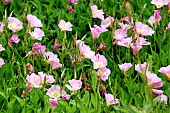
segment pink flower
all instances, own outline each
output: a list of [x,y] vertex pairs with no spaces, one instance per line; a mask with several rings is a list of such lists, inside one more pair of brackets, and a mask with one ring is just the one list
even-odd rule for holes
[[38,76],[39,75],[41,80],[41,84],[44,84],[44,82],[49,83],[54,83],[55,81],[54,77],[50,75],[46,75],[46,74],[42,72],[38,72]]
[[148,82],[148,84],[147,85],[152,87],[155,88],[159,88],[163,86],[162,79],[158,77],[157,76],[156,74],[149,72],[146,73],[146,74]]
[[5,49],[0,43],[0,51],[4,51]]
[[67,9],[73,13],[74,13],[74,8],[73,10],[72,6],[67,6]]
[[105,67],[101,68],[99,68],[97,72],[99,80],[101,81],[105,81],[109,78],[108,77],[111,73],[110,69],[109,69]]
[[83,44],[79,44],[80,55],[83,55],[84,58],[91,59],[94,55],[95,57],[95,52],[91,51],[91,48],[88,46],[82,43]]
[[59,44],[55,44],[53,47],[53,50],[59,50],[60,49],[60,45]]
[[47,59],[51,65],[53,69],[57,68],[61,68],[62,66],[63,65],[59,63],[59,61],[58,56],[51,52],[46,52],[45,55]]
[[4,65],[5,64],[3,59],[1,57],[0,59],[0,66],[1,68],[3,64]]
[[153,93],[159,95],[161,95],[165,92],[162,90],[152,89],[152,91]]
[[34,39],[38,40],[42,40],[42,37],[45,36],[43,31],[39,28],[34,28],[34,32],[29,32],[30,36],[31,34],[32,39],[33,39],[36,40]]
[[5,24],[2,22],[0,22],[0,32],[4,32],[3,31]]
[[53,99],[60,100],[60,95],[61,97],[60,91],[61,91],[60,87],[56,85],[52,85],[47,91],[46,93],[49,97]]
[[132,37],[123,39],[122,40],[117,42],[118,45],[128,47],[126,48],[130,48],[130,45],[132,41]]
[[11,1],[9,0],[4,0],[4,3],[5,5],[9,3]]
[[152,4],[156,5],[157,8],[160,8],[164,6],[164,5],[168,5],[169,1],[170,0],[152,0],[151,3]]
[[161,10],[154,10],[154,16],[151,16],[148,21],[151,25],[154,24],[158,24],[162,17],[160,15]]
[[58,105],[58,100],[56,99],[50,99],[52,98],[49,99],[51,107],[54,108]]
[[28,69],[30,74],[34,73],[34,71],[33,66],[29,63],[27,63],[26,66]]
[[154,100],[155,101],[157,101],[157,99],[160,103],[165,102],[163,103],[167,105],[168,97],[167,96],[162,94],[162,95],[157,96]]
[[131,19],[128,17],[124,17],[120,20],[126,22],[131,23]]
[[77,4],[78,0],[68,0],[68,2],[70,2],[74,4]]
[[167,26],[168,30],[170,30],[170,21],[168,24],[168,28]]
[[105,94],[105,98],[107,103],[107,105],[116,104],[120,103],[119,102],[119,99],[117,99],[111,94]]
[[13,31],[15,32],[21,30],[23,27],[22,23],[23,24],[21,21],[14,17],[8,17],[8,28]]
[[65,100],[69,100],[70,99],[70,95],[68,95],[63,89],[62,91],[62,95],[61,95],[64,101]]
[[102,94],[107,94],[106,88],[102,85],[101,86],[102,90]]
[[146,68],[147,65],[145,61],[143,64],[138,64],[136,65],[135,63],[135,70],[139,72],[140,73],[144,73],[145,72],[147,67]]
[[157,71],[165,75],[168,79],[169,81],[170,79],[170,65],[169,65],[165,67],[162,67]]
[[102,28],[106,28],[110,26],[111,26],[114,21],[114,18],[110,16],[106,18],[107,19],[102,20],[101,25]]
[[15,43],[19,43],[20,39],[19,39],[17,34],[13,34],[11,38],[9,39],[9,43],[13,43],[11,42]]
[[62,30],[60,31],[72,31],[72,27],[73,25],[69,22],[65,22],[64,20],[60,20],[59,25],[58,23],[58,27]]
[[91,28],[92,36],[94,40],[98,38],[99,37],[101,33],[108,31],[106,28],[103,28],[96,25],[94,25],[94,28]]
[[152,43],[145,41],[147,40],[141,37],[139,37],[137,38],[135,43],[131,43],[130,45],[133,51],[133,53],[134,55],[138,53],[138,52],[142,47],[142,45],[150,45]]
[[116,30],[115,30],[114,36],[115,34],[114,38],[117,40],[115,41],[121,41],[121,40],[126,38],[127,36],[127,31],[126,31],[122,29],[118,29]]
[[135,29],[138,35],[139,34],[140,34],[144,36],[153,36],[151,35],[155,33],[154,32],[153,29],[148,26],[149,25],[143,24],[140,22],[135,22]]
[[125,63],[120,65],[119,63],[118,65],[120,69],[124,72],[127,72],[132,66],[132,64],[130,63]]
[[31,14],[28,14],[27,16],[28,24],[32,27],[43,27],[43,25],[39,19],[35,16]]
[[130,29],[131,28],[130,25],[126,24],[125,25],[122,21],[122,23],[119,23],[119,24],[121,28],[122,29],[126,31]]
[[32,46],[32,50],[39,50],[37,51],[41,50],[42,44],[40,43],[34,43]]
[[99,51],[100,50],[104,50],[106,48],[106,44],[104,43],[102,43],[102,45],[101,43],[97,49]]
[[81,89],[82,85],[82,82],[79,80],[71,79],[73,80],[69,80],[70,85],[66,84],[65,86],[71,91],[75,91]]
[[98,18],[102,20],[104,20],[104,15],[102,14],[104,14],[103,10],[98,10],[97,6],[96,5],[92,5],[94,6],[91,6],[92,14],[93,19],[94,18]]
[[91,60],[93,63],[93,68],[96,69],[106,67],[107,63],[107,58],[106,60],[105,56],[98,54],[97,55],[92,57]]
[[32,75],[27,75],[26,79],[31,86],[35,88],[39,88],[43,86],[41,86],[40,76],[39,76],[34,73],[30,74]]

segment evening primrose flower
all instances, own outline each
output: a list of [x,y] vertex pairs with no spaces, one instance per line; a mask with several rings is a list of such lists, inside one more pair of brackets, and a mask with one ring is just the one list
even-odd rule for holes
[[35,74],[35,73],[30,74],[32,75],[27,75],[26,79],[28,82],[32,87],[33,89],[33,87],[36,88],[41,88],[42,86],[41,85],[40,76]]
[[43,31],[39,28],[34,28],[34,32],[29,32],[30,36],[31,34],[32,39],[33,39],[36,40],[34,39],[38,40],[42,40],[42,37],[45,36]]
[[99,68],[97,72],[98,77],[100,81],[105,81],[109,78],[108,77],[111,73],[110,69],[109,69],[105,67],[101,68]]
[[99,37],[101,33],[108,31],[106,28],[103,28],[99,26],[95,25],[94,24],[94,28],[91,28],[92,36],[94,40],[98,38]]
[[127,72],[132,66],[132,64],[130,63],[125,63],[120,65],[119,63],[118,65],[120,69],[124,72]]
[[117,99],[111,94],[105,94],[105,98],[108,106],[114,104],[118,104],[119,103],[119,99]]
[[74,4],[77,4],[78,0],[68,0],[68,2],[70,2]]
[[43,27],[43,25],[39,19],[35,16],[31,14],[28,14],[27,16],[28,24],[32,27]]
[[9,43],[19,43],[20,39],[19,39],[17,34],[13,34],[11,38],[9,39]]
[[164,5],[168,5],[169,1],[170,0],[152,0],[151,3],[152,4],[156,5],[156,6],[158,9],[164,6]]
[[123,39],[122,40],[117,42],[118,45],[123,46],[129,48],[130,48],[130,44],[132,43],[132,37]]
[[106,60],[105,56],[98,54],[97,53],[95,57],[94,55],[91,59],[91,60],[93,63],[93,68],[96,69],[106,67],[107,63],[107,58]]
[[154,15],[150,17],[148,21],[151,25],[154,24],[158,24],[162,17],[160,15],[161,10],[154,10]]
[[104,20],[104,15],[102,14],[104,14],[103,10],[98,10],[97,6],[96,5],[92,5],[94,6],[91,6],[92,14],[93,19],[94,18],[98,18],[102,20]]
[[55,81],[54,77],[51,75],[46,75],[46,74],[42,72],[38,72],[38,76],[39,75],[41,80],[41,84],[44,84],[44,82],[49,83],[54,83]]
[[83,44],[79,44],[80,56],[81,54],[84,58],[91,59],[94,55],[95,57],[95,52],[91,51],[91,48],[88,46],[82,43]]
[[117,29],[116,31],[115,29],[114,38],[115,39],[117,40],[115,41],[121,41],[121,40],[126,38],[127,36],[127,31],[126,31],[122,29]]
[[162,90],[152,89],[152,91],[153,93],[159,95],[161,95],[165,92]]
[[69,80],[70,85],[66,84],[65,86],[71,91],[75,91],[81,89],[82,85],[82,82],[79,80],[71,79],[73,80]]
[[4,32],[3,31],[5,24],[2,22],[0,22],[0,32]]
[[162,79],[157,76],[156,74],[149,72],[146,73],[146,74],[148,82],[148,84],[147,85],[152,87],[155,88],[159,88],[163,86]]
[[4,51],[5,49],[0,43],[0,51]]
[[1,68],[3,64],[4,65],[5,64],[3,59],[1,57],[0,59],[0,66]]
[[126,31],[130,29],[132,27],[130,25],[126,24],[125,25],[122,21],[122,23],[119,23],[119,24],[121,28],[122,29]]
[[114,18],[110,16],[106,18],[107,19],[102,20],[101,25],[102,28],[106,28],[110,26],[111,26],[114,21]]
[[22,23],[23,24],[21,21],[14,17],[8,17],[8,26],[7,27],[11,30],[15,32],[21,30],[23,27]]
[[50,98],[60,100],[60,95],[61,97],[60,90],[61,90],[59,86],[55,85],[52,85],[47,91],[46,93]]
[[58,26],[61,30],[62,31],[72,31],[72,27],[73,25],[69,22],[65,22],[64,20],[60,20]]
[[168,79],[169,81],[170,79],[170,65],[169,65],[165,67],[162,67],[157,71],[165,75]]
[[135,64],[135,70],[139,72],[140,73],[145,73],[143,72],[148,71],[146,70],[147,66],[146,68],[147,64],[145,61],[143,64]]
[[154,101],[158,101],[157,100],[161,103],[165,103],[163,104],[167,105],[168,97],[167,96],[162,94],[162,95],[157,96],[154,100]]
[[74,10],[72,6],[67,6],[67,9],[73,13],[74,13]]
[[154,33],[153,29],[148,26],[149,25],[143,24],[140,22],[135,22],[135,29],[138,35],[139,34],[140,34],[144,36],[152,36]]

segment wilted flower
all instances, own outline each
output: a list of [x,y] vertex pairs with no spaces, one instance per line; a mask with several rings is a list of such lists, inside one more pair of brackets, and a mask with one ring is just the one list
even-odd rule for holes
[[0,22],[0,32],[4,32],[3,31],[5,24],[2,22]]
[[92,13],[92,17],[95,18],[100,18],[98,19],[104,20],[104,15],[102,14],[104,14],[103,10],[98,10],[96,5],[92,5],[94,6],[91,6]]
[[5,64],[3,59],[1,57],[0,59],[0,66],[1,68],[3,64],[4,65]]
[[108,31],[106,28],[103,28],[96,25],[94,25],[94,28],[91,28],[92,36],[94,40],[98,38],[99,37],[101,33]]
[[160,8],[164,6],[164,5],[168,5],[169,1],[170,0],[152,0],[151,3],[152,4],[156,5],[157,8]]
[[54,108],[58,105],[58,100],[56,99],[50,99],[52,98],[49,99],[51,107]]
[[62,95],[61,95],[64,101],[65,100],[69,100],[70,99],[70,95],[67,94],[66,91],[62,90]]
[[105,81],[109,78],[108,77],[111,73],[110,69],[109,69],[105,67],[101,68],[99,68],[97,72],[98,77],[100,81]]
[[28,24],[32,27],[43,27],[43,25],[39,19],[35,16],[31,14],[28,14],[27,16]]
[[58,23],[58,27],[62,30],[60,31],[72,31],[72,24],[69,22],[65,22],[64,20],[60,20],[59,25]]
[[43,31],[39,28],[34,28],[34,32],[29,32],[30,36],[31,34],[32,39],[33,39],[36,40],[34,39],[38,40],[42,40],[42,37],[45,36]]
[[26,66],[28,69],[30,74],[34,73],[34,71],[33,66],[29,63],[27,63]]
[[128,17],[124,17],[120,20],[126,22],[131,23],[131,19]]
[[71,79],[73,80],[69,80],[70,85],[66,84],[65,86],[71,91],[75,91],[81,89],[82,85],[82,82],[79,80]]
[[170,79],[170,65],[169,65],[165,67],[162,67],[157,71],[165,75],[168,79],[169,81]]
[[74,8],[73,10],[72,6],[67,6],[67,9],[73,13],[74,13]]
[[162,79],[158,77],[157,76],[156,74],[149,72],[146,73],[146,74],[148,82],[148,84],[147,85],[152,87],[155,88],[159,88],[163,86]]
[[157,96],[154,100],[155,101],[157,101],[157,99],[160,103],[165,102],[163,103],[167,105],[168,97],[167,96],[162,94],[162,95]]
[[114,21],[114,18],[110,16],[106,18],[107,19],[102,20],[101,25],[102,28],[106,28],[110,26],[111,26]]
[[21,30],[23,27],[22,23],[23,24],[21,21],[14,17],[8,17],[8,28],[13,31],[15,32]]
[[105,94],[105,98],[107,103],[107,105],[118,104],[119,103],[119,99],[117,99],[111,94]]
[[68,0],[68,2],[70,2],[74,4],[77,4],[78,0]]
[[127,72],[132,66],[132,64],[130,63],[125,63],[120,65],[119,63],[118,65],[120,69],[124,72]]
[[9,0],[4,0],[4,3],[5,5],[9,3],[11,1]]
[[107,94],[106,88],[102,85],[101,84],[102,92],[103,94]]
[[53,50],[59,50],[60,49],[60,45],[57,39],[56,38],[55,43],[53,47]]
[[155,33],[154,32],[153,29],[148,26],[149,25],[143,24],[140,22],[135,22],[135,29],[138,35],[139,34],[140,34],[144,36],[153,36],[151,35]]
[[104,50],[106,48],[106,44],[104,43],[102,43],[102,45],[101,43],[97,49],[99,51],[100,50]]
[[97,55],[92,57],[91,60],[93,63],[93,68],[96,69],[106,67],[107,63],[107,58],[106,60],[105,56],[98,54]]

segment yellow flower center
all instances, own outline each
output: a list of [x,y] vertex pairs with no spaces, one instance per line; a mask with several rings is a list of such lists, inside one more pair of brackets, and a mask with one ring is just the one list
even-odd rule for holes
[[97,16],[98,14],[99,13],[95,12],[93,13],[93,17]]
[[161,2],[158,2],[157,4],[157,8],[161,8]]
[[16,27],[16,25],[14,24],[10,24],[9,27],[9,29],[12,29]]
[[53,92],[52,95],[53,97],[57,98],[59,96],[58,92]]
[[97,66],[100,67],[104,65],[100,62],[98,62]]
[[38,39],[39,38],[37,34],[33,33],[32,36],[33,37],[36,39]]
[[63,26],[61,29],[61,31],[65,31],[66,30],[66,26]]

